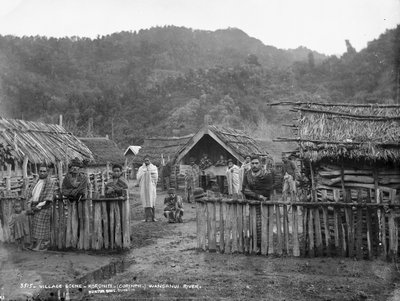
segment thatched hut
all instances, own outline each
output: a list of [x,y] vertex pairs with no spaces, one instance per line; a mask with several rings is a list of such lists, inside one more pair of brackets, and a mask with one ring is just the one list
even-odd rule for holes
[[[65,130],[62,126],[54,124],[47,124],[36,122],[12,119],[0,118],[0,149],[6,150],[7,156],[2,156],[0,162],[0,171],[3,181],[0,186],[0,190],[5,190],[6,186],[11,186],[20,187],[16,184],[27,178],[32,174],[36,174],[38,169],[38,165],[45,163],[53,165],[57,174],[62,174],[62,172],[73,158],[90,161],[94,159],[90,150],[73,135]],[[20,192],[19,188],[14,192]]]
[[125,162],[125,158],[122,151],[115,142],[107,137],[80,137],[79,140],[83,143],[89,148],[93,155],[94,159],[88,166],[88,172],[93,173],[106,170],[108,168],[113,164],[119,164],[124,166]]
[[279,141],[297,141],[299,148],[298,157],[303,160],[304,168],[311,181],[312,195],[313,200],[334,200],[376,202],[399,202],[400,175],[400,105],[388,105],[324,104],[314,103],[312,104],[297,104],[293,107],[299,114],[297,125],[292,125],[296,134],[296,138],[280,138]]

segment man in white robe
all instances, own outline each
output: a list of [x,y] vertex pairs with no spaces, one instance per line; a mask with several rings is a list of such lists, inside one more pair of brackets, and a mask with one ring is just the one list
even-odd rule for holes
[[240,190],[239,181],[240,170],[238,166],[234,164],[232,160],[230,158],[228,161],[228,166],[226,174],[227,178],[228,188],[228,194],[230,195],[234,195],[234,194],[238,195]]
[[158,170],[156,166],[151,163],[149,157],[146,156],[143,165],[139,169],[137,175],[137,179],[139,184],[140,190],[140,198],[145,211],[145,221],[156,221],[155,216],[156,189],[158,178]]

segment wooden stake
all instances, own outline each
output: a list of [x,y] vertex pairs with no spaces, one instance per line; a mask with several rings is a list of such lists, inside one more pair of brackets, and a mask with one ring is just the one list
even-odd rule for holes
[[276,214],[276,218],[277,236],[277,247],[276,252],[278,255],[282,255],[282,230],[281,219],[280,206],[276,205],[275,208]]
[[293,205],[292,207],[292,211],[293,219],[292,217],[293,222],[292,226],[293,238],[292,236],[293,244],[293,256],[298,257],[300,256],[299,240],[298,233],[298,209],[296,205]]
[[216,220],[215,207],[215,203],[212,203],[208,202],[207,204],[208,220],[207,218],[208,224],[208,248],[210,252],[215,252],[216,250]]

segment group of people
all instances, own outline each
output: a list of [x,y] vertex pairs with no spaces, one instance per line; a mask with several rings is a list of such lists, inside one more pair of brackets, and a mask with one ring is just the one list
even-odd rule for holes
[[[36,251],[42,251],[47,250],[50,239],[50,227],[51,205],[57,194],[55,181],[49,175],[49,168],[46,164],[42,164],[39,168],[37,178],[28,188],[22,198],[22,201],[18,200],[14,202],[14,211],[9,220],[10,233],[17,244],[19,250],[24,249],[28,237],[30,237],[30,246],[27,248]],[[70,163],[68,172],[63,180],[60,191],[60,196],[66,198],[72,202],[78,202],[86,197],[89,179],[86,174],[82,169],[83,166],[81,161],[75,158]],[[105,186],[105,196],[109,198],[124,198],[128,187],[126,180],[122,176],[122,166],[116,163],[112,168],[113,172],[112,177]],[[32,216],[30,224],[29,222],[28,215]],[[25,206],[22,205],[25,200]]]

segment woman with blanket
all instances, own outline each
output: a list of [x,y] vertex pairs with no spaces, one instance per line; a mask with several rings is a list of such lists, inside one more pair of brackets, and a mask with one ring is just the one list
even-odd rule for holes
[[156,188],[158,180],[158,170],[156,166],[151,163],[149,157],[145,155],[144,163],[139,169],[137,174],[137,178],[140,190],[140,198],[145,211],[145,222],[150,221],[156,222],[155,215]]
[[227,178],[228,188],[228,194],[230,195],[234,195],[234,194],[238,195],[240,190],[239,181],[240,170],[238,166],[233,163],[232,159],[228,159],[228,166],[226,174]]

